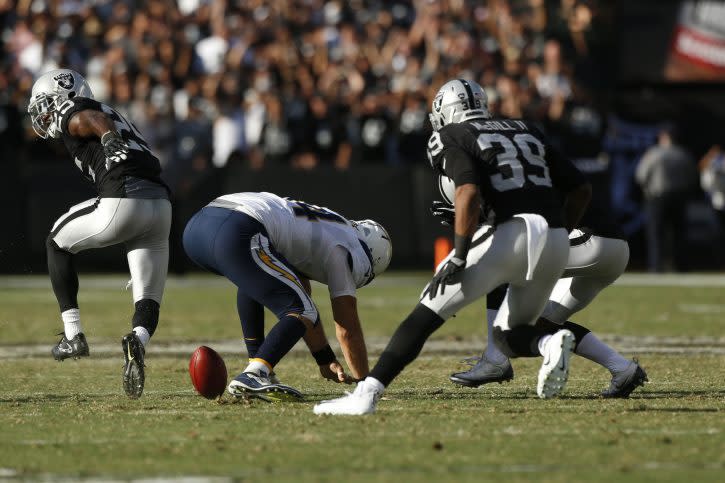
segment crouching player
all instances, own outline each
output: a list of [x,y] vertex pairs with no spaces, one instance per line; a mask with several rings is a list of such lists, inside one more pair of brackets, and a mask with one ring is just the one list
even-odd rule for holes
[[[588,208],[581,221],[582,228],[573,229],[569,235],[570,248],[566,269],[552,291],[547,304],[536,325],[552,334],[563,328],[571,331],[576,337],[574,353],[586,358],[608,369],[612,376],[610,387],[601,394],[607,398],[627,398],[630,393],[647,380],[647,375],[636,360],[628,360],[601,340],[587,328],[568,320],[571,316],[584,308],[605,288],[614,282],[625,270],[629,257],[629,247],[621,232],[607,215]],[[509,359],[493,342],[494,321],[504,300],[508,285],[502,285],[487,295],[487,315],[488,337],[486,349],[470,370],[452,374],[449,379],[456,384],[472,387],[494,382],[503,382],[513,379],[513,369]],[[455,190],[453,181],[441,175],[438,183],[444,202],[433,202],[431,212],[441,219],[443,224],[453,226],[455,222],[454,209],[452,205]],[[488,227],[488,233],[493,234],[493,227]]]
[[[351,221],[328,209],[263,192],[229,194],[215,199],[192,217],[185,228],[183,239],[184,249],[192,260],[205,269],[226,277],[237,286],[237,306],[250,361],[246,368],[230,382],[228,390],[232,395],[255,397],[267,400],[292,400],[302,398],[298,391],[277,381],[273,373],[274,367],[303,336],[319,366],[322,377],[339,382],[351,382],[328,344],[314,304],[310,296],[309,279],[326,284],[330,294],[337,335],[353,379],[365,378],[369,371],[366,347],[356,305],[356,289],[366,285],[387,268],[393,252],[390,239],[383,226],[371,220]],[[264,306],[273,312],[279,320],[265,337],[263,313]]]

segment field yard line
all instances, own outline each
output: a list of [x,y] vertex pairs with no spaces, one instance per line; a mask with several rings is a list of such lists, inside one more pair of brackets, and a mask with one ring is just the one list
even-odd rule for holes
[[[602,340],[624,353],[699,354],[725,354],[725,337],[716,338],[706,337],[667,337],[645,336],[641,337],[614,335],[600,335]],[[228,340],[201,340],[194,342],[172,342],[154,341],[149,346],[149,355],[188,357],[199,345],[206,345],[225,355],[244,355],[245,350],[240,342],[235,339]],[[451,354],[456,355],[479,354],[485,346],[484,340],[476,337],[464,340],[453,340],[437,339],[429,340],[424,347],[423,354]],[[17,345],[0,345],[0,359],[39,358],[50,358],[50,344],[21,344]],[[91,338],[89,342],[91,353],[94,357],[107,357],[116,358],[120,357],[120,351],[117,343],[100,342]],[[367,337],[369,351],[373,354],[380,354],[389,341],[389,337]],[[306,355],[310,352],[301,341],[290,352],[294,355]],[[331,341],[333,349],[340,350],[335,341]]]
[[[626,273],[615,282],[616,285],[630,286],[709,287],[725,287],[725,274],[715,273],[672,273],[660,274],[638,273]],[[208,287],[231,287],[230,282],[222,277],[217,277],[196,273],[185,276],[172,275],[168,278],[166,286],[170,288]],[[45,275],[0,275],[0,289],[51,289],[49,278]],[[427,272],[420,271],[416,272],[393,272],[387,273],[376,279],[373,283],[382,287],[391,286],[414,286],[422,289],[421,280],[426,277]],[[129,277],[123,274],[110,274],[108,275],[81,275],[81,285],[102,289],[112,289],[125,290]]]
[[683,312],[687,313],[704,314],[714,314],[725,313],[725,304],[678,304],[678,309]]
[[[247,470],[231,477],[188,475],[176,475],[172,477],[156,476],[117,479],[112,477],[100,477],[96,476],[82,477],[76,476],[70,477],[54,474],[33,475],[33,481],[73,482],[136,483],[166,483],[170,481],[185,483],[226,483],[258,475],[262,479],[272,479],[276,476],[291,475],[289,471]],[[584,470],[588,471],[609,473],[613,471],[611,463],[581,465],[583,464],[502,464],[484,465],[480,464],[464,465],[457,465],[451,474],[474,474],[479,473],[498,474],[545,474],[549,475],[576,472]],[[631,475],[641,472],[683,470],[706,471],[715,471],[723,469],[725,465],[718,462],[712,462],[703,464],[691,463],[680,463],[672,461],[643,461],[639,463],[627,466],[627,472]],[[358,476],[367,475],[371,478],[395,475],[398,479],[408,476],[419,474],[421,470],[412,467],[407,471],[386,471],[366,470],[358,472]],[[0,468],[0,477],[18,477],[19,473],[11,468]],[[302,471],[294,473],[301,478],[310,476],[311,472]],[[323,474],[316,473],[317,476],[325,476]]]

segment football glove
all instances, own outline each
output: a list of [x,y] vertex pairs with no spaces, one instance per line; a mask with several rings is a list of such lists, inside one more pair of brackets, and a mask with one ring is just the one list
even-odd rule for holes
[[441,224],[448,226],[454,226],[455,222],[455,209],[449,205],[445,202],[441,201],[433,201],[430,208],[431,214],[436,217],[439,217]]
[[101,142],[106,160],[106,168],[108,171],[113,163],[118,163],[127,159],[129,151],[129,147],[118,132],[110,131],[104,134],[101,138]]
[[455,283],[458,279],[460,274],[464,269],[467,261],[453,256],[434,276],[427,289],[427,292],[431,301],[437,294],[439,286],[441,290],[441,295],[445,293],[445,285]]

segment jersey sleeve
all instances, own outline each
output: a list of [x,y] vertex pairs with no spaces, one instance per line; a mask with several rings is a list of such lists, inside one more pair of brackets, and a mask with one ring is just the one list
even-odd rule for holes
[[64,135],[70,135],[68,128],[68,124],[73,115],[78,112],[85,110],[91,110],[102,111],[102,105],[98,102],[89,98],[77,97],[66,101],[58,108],[59,124],[61,130]]
[[452,179],[456,186],[469,183],[477,184],[479,177],[478,173],[479,165],[475,158],[461,141],[466,138],[454,129],[458,125],[450,125],[432,134],[428,144],[428,155],[432,166],[440,173],[444,174]]
[[328,287],[331,299],[346,295],[355,296],[356,292],[356,286],[348,259],[350,258],[348,252],[344,247],[337,245],[331,251],[327,259],[326,264]]

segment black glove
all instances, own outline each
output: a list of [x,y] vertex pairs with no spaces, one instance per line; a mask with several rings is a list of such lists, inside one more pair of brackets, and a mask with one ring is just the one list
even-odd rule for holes
[[445,202],[441,201],[433,201],[431,205],[430,210],[433,216],[441,218],[440,219],[441,224],[449,226],[454,226],[455,220],[455,209]]
[[101,141],[106,159],[106,168],[108,171],[111,167],[112,163],[118,163],[127,159],[129,151],[129,147],[118,132],[110,131],[104,134],[101,138]]
[[437,295],[439,286],[441,289],[441,294],[444,294],[446,284],[456,283],[457,275],[464,270],[466,264],[465,260],[453,257],[446,262],[446,263],[434,276],[429,285],[426,292],[431,300]]

